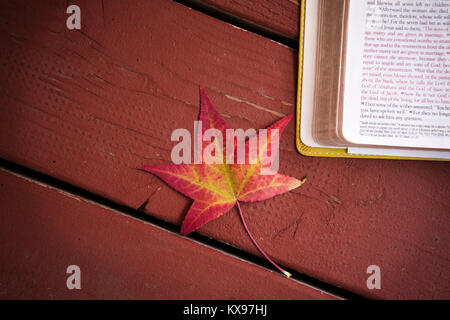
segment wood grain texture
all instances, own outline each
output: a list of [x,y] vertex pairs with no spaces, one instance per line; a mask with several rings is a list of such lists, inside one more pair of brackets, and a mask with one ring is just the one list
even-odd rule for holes
[[246,19],[259,25],[277,32],[293,40],[298,41],[299,31],[299,18],[300,8],[299,1],[295,0],[259,0],[255,1],[249,0],[201,0],[200,2],[206,3],[239,17]]
[[[0,156],[78,186],[127,206],[138,208],[148,201],[143,210],[150,215],[180,225],[192,201],[168,188],[157,177],[134,169],[145,164],[168,163],[174,143],[170,141],[171,132],[178,128],[192,129],[199,112],[199,85],[204,86],[213,103],[232,128],[264,128],[284,115],[295,113],[296,55],[289,48],[236,28],[167,0],[106,2],[102,12],[101,1],[79,1],[83,16],[81,32],[65,29],[65,1],[1,1],[0,8]],[[307,158],[295,152],[294,123],[290,123],[282,137],[279,172],[298,178],[308,176],[308,182],[299,189],[263,202],[241,205],[250,229],[264,250],[279,263],[360,294],[375,298],[450,298],[450,233],[450,168],[447,163]],[[199,229],[201,233],[258,255],[241,225],[237,212],[233,211]],[[380,265],[382,273],[382,290],[371,291],[366,288],[367,266]]]
[[[141,221],[129,217],[43,185],[35,183],[7,172],[0,170],[0,200],[2,207],[0,218],[0,299],[199,299],[334,299],[332,296],[254,265]],[[67,275],[66,270],[69,265],[79,265],[81,272],[81,290],[68,290],[66,286]]]

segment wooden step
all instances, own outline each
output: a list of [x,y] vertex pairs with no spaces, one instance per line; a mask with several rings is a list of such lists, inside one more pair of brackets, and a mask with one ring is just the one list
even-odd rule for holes
[[[169,137],[175,128],[191,129],[199,113],[199,85],[205,87],[212,101],[232,128],[264,128],[281,117],[295,112],[297,57],[294,50],[168,0],[136,1],[126,6],[121,2],[79,1],[82,14],[82,31],[67,30],[66,1],[45,1],[33,2],[23,0],[0,3],[0,122],[0,157],[33,169],[132,208],[139,208],[156,218],[180,225],[192,201],[172,190],[157,178],[136,168],[144,164],[169,163],[172,145]],[[375,298],[450,298],[449,257],[450,247],[450,168],[447,163],[306,158],[295,151],[294,123],[290,123],[281,138],[280,172],[298,178],[308,177],[308,182],[299,189],[263,202],[241,205],[250,229],[260,244],[275,261],[313,277],[364,296]],[[199,229],[200,233],[258,255],[244,230],[236,211],[231,212]],[[381,268],[382,290],[368,290],[366,267],[377,264]]]

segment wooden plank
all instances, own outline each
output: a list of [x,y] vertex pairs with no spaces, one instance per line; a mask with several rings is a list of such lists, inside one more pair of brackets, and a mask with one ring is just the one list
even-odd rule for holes
[[285,0],[281,1],[277,0],[202,0],[198,2],[206,3],[224,11],[245,19],[281,34],[293,40],[298,41],[299,35],[299,22],[300,6],[298,0]]
[[[263,128],[286,114],[294,113],[296,77],[296,56],[292,50],[169,1],[136,1],[132,7],[119,2],[106,2],[102,12],[101,1],[78,1],[83,12],[82,33],[65,29],[65,1],[55,2],[2,1],[0,18],[3,22],[0,34],[0,156],[68,182],[133,208],[139,208],[148,200],[143,210],[156,217],[180,225],[192,201],[167,187],[157,178],[134,169],[144,164],[170,162],[170,134],[177,128],[192,128],[199,111],[198,84],[204,86],[216,106],[233,128]],[[300,189],[264,202],[242,205],[249,227],[263,248],[279,263],[360,294],[377,298],[450,298],[449,259],[450,168],[447,163],[304,158],[295,151],[294,126],[291,122],[282,137],[280,172],[299,178],[308,175],[308,182]],[[232,211],[198,230],[204,234],[258,255],[242,226],[236,211]],[[382,273],[382,289],[372,291],[366,288],[367,266],[380,265]]]
[[[139,220],[132,218],[46,186],[0,170],[0,201],[2,205],[0,217],[0,299],[64,299],[69,298],[100,299],[334,299],[332,296],[254,265]],[[81,271],[81,290],[67,290],[66,281],[69,276],[66,272],[68,265],[78,265]]]

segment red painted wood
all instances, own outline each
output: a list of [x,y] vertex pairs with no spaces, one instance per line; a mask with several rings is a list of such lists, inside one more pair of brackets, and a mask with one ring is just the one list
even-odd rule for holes
[[[93,299],[293,299],[332,299],[334,297],[269,271],[154,226],[75,197],[0,170],[0,201],[2,205],[0,216],[0,299],[63,299],[70,298]],[[81,272],[81,290],[68,290],[66,286],[67,277],[66,270],[69,265],[79,265]]]
[[[296,77],[296,56],[292,50],[167,0],[135,1],[133,6],[118,2],[106,2],[103,11],[100,1],[79,2],[83,12],[82,33],[65,29],[65,1],[55,2],[2,1],[0,5],[0,18],[3,22],[0,34],[0,156],[76,185],[120,203],[137,208],[147,201],[144,212],[179,225],[192,201],[167,187],[157,178],[134,169],[144,164],[170,162],[170,134],[177,128],[192,128],[199,112],[198,84],[204,86],[214,104],[233,128],[264,128],[285,114],[294,113]],[[280,172],[299,178],[308,175],[308,182],[299,189],[264,202],[241,205],[250,229],[266,252],[277,262],[360,294],[377,298],[450,298],[449,258],[450,246],[450,170],[449,163],[305,158],[295,151],[293,122],[282,136]],[[258,255],[243,228],[236,211],[232,211],[198,231]],[[373,264],[380,265],[382,273],[382,290],[370,292],[366,287],[366,268]]]
[[294,40],[298,41],[299,33],[299,22],[300,6],[298,0],[242,0],[200,0],[203,2],[242,18],[244,18],[257,24],[275,31],[284,35]]

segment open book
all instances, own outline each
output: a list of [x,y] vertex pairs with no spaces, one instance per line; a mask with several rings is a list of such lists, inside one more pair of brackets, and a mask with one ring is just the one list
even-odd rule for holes
[[304,0],[302,8],[299,75],[299,126],[297,135],[300,152],[308,155],[331,156],[339,149],[336,156],[369,155],[385,157],[397,156],[419,158],[450,159],[450,0]]

